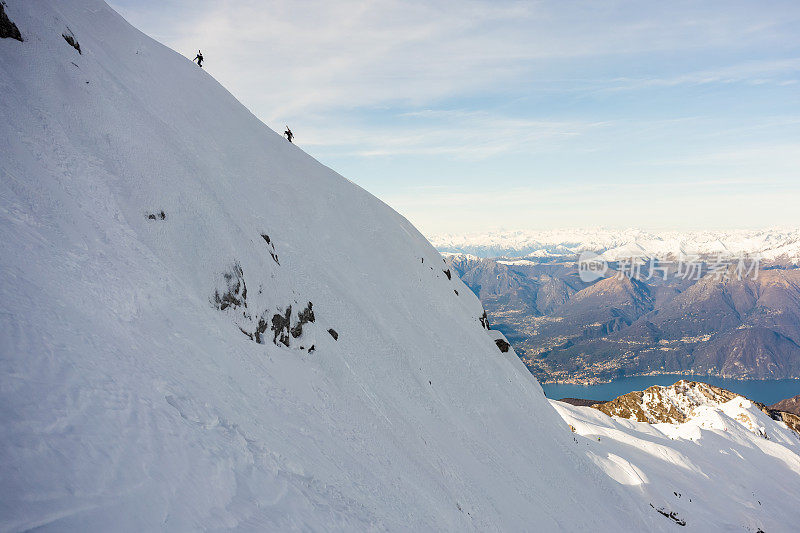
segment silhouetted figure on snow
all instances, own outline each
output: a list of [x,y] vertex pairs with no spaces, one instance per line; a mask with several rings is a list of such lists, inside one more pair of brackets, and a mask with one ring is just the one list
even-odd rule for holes
[[195,57],[193,61],[196,61],[198,65],[198,66],[202,68],[203,56],[199,49],[196,57]]
[[292,132],[287,125],[285,133],[284,134],[289,142],[291,143],[294,136]]

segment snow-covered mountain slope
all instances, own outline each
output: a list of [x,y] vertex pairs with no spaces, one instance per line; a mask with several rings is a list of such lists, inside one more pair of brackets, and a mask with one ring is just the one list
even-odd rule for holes
[[441,256],[405,219],[262,124],[201,68],[135,30],[99,0],[7,0],[6,12],[25,40],[0,39],[0,340],[0,530],[132,531],[217,529],[266,530],[667,530],[660,516],[628,496],[573,444],[571,434],[512,350],[504,353],[481,325],[482,305],[456,276],[447,275]]
[[713,231],[668,231],[656,232],[633,229],[617,231],[600,229],[533,231],[505,231],[465,234],[441,234],[428,236],[433,245],[442,252],[463,252],[485,257],[528,257],[538,260],[550,260],[561,257],[571,258],[584,251],[590,251],[601,254],[605,260],[614,261],[636,257],[652,257],[662,259],[699,256],[713,257],[757,256],[764,260],[793,264],[800,264],[800,228],[784,229]]
[[551,402],[562,416],[575,430],[574,447],[585,449],[594,462],[628,491],[632,498],[647,501],[667,522],[684,525],[687,531],[715,531],[784,532],[797,531],[800,486],[800,439],[798,435],[762,412],[749,400],[737,396],[729,401],[706,402],[696,408],[687,420],[678,424],[666,423],[653,424],[609,416],[592,407],[579,407],[556,401]]
[[[24,40],[0,39],[0,514],[0,530],[100,531],[213,530],[407,530],[674,531],[675,524],[649,503],[661,507],[674,479],[697,465],[663,460],[644,490],[633,492],[612,475],[593,447],[580,445],[500,333],[482,328],[483,307],[420,234],[397,213],[270,131],[199,67],[136,31],[100,0],[7,0],[6,12]],[[709,453],[704,488],[719,494],[736,484],[730,506],[717,497],[701,524],[711,531],[756,523],[776,532],[798,522],[795,459],[762,446],[770,456],[747,463]],[[783,508],[764,518],[759,507],[741,508],[739,469],[748,480],[762,470],[785,491]],[[733,449],[729,434],[716,434],[718,449]]]

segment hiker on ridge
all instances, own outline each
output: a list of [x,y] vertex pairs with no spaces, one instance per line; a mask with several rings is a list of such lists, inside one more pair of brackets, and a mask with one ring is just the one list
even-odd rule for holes
[[196,57],[195,57],[193,61],[196,61],[198,65],[198,66],[202,68],[203,56],[200,50],[199,49]]

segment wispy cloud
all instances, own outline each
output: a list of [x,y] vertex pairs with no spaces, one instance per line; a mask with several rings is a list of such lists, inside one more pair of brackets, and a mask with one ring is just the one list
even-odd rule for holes
[[790,59],[755,61],[749,61],[723,67],[712,69],[694,71],[668,77],[630,78],[622,77],[607,81],[610,90],[635,90],[656,87],[672,87],[680,85],[699,85],[715,83],[742,83],[759,84],[772,83],[782,85],[787,85],[797,83],[795,77],[800,78],[800,58],[788,58]]
[[278,129],[290,123],[301,147],[377,194],[429,232],[502,224],[508,227],[584,226],[600,219],[615,225],[635,224],[637,217],[654,216],[677,227],[685,218],[718,219],[714,227],[757,212],[761,224],[796,223],[795,207],[800,196],[800,100],[796,88],[800,75],[800,3],[793,0],[725,0],[661,2],[614,1],[419,0],[329,1],[225,0],[111,0],[116,7],[136,25],[190,58],[201,47],[206,57],[205,67],[266,123]]
[[533,120],[509,117],[483,111],[445,110],[426,110],[402,113],[402,120],[389,120],[387,125],[372,127],[343,128],[339,124],[334,128],[326,127],[323,123],[310,129],[303,141],[306,146],[333,149],[342,154],[367,157],[401,155],[446,155],[465,160],[478,160],[506,153],[533,153],[553,149],[574,138],[594,129],[601,128],[607,124],[599,122]]

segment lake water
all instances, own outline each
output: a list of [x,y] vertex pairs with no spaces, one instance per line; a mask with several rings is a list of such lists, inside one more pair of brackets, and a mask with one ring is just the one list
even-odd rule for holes
[[704,376],[664,374],[665,375],[626,377],[611,382],[588,386],[568,384],[542,384],[543,389],[547,398],[556,399],[568,397],[602,401],[607,401],[629,392],[643,390],[653,385],[670,385],[681,379],[703,382],[729,390],[753,400],[769,405],[786,398],[800,394],[800,379],[764,380],[736,380]]

